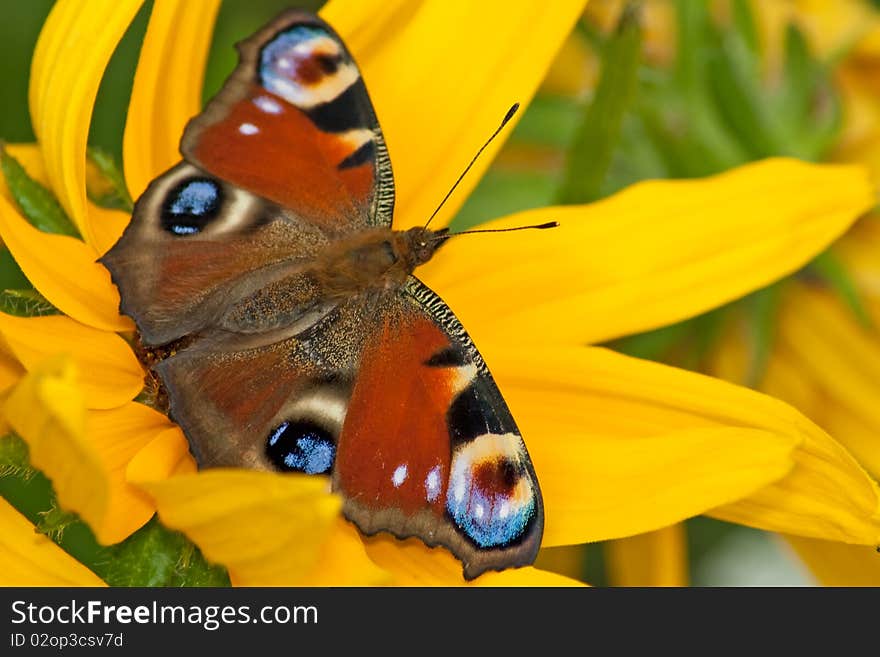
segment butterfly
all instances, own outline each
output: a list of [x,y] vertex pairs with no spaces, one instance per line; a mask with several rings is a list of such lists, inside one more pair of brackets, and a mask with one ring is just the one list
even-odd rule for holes
[[180,425],[200,468],[235,467],[330,476],[331,487],[343,498],[343,514],[367,536],[386,531],[399,538],[417,537],[429,546],[444,546],[462,562],[465,578],[534,562],[543,532],[543,504],[536,475],[521,435],[482,357],[450,308],[412,273],[450,237],[444,229],[393,230],[394,183],[388,151],[360,71],[339,36],[317,16],[292,9],[238,45],[240,62],[220,91],[186,127],[181,142],[182,161],[154,180],[139,199],[124,234],[102,259],[121,294],[120,311],[134,319],[143,345],[161,356],[152,368],[168,397],[169,415]]

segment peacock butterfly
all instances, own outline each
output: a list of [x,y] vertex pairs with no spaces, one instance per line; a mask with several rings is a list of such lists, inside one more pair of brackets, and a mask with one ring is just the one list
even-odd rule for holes
[[446,232],[421,228],[393,231],[394,182],[388,152],[360,72],[339,36],[320,18],[300,11],[288,11],[239,45],[240,64],[204,111],[188,123],[180,143],[183,160],[153,181],[137,202],[130,225],[102,261],[121,293],[120,310],[134,319],[144,346],[176,345],[153,368],[167,392],[171,417],[182,427],[200,468],[235,467],[326,475],[344,501],[343,514],[368,536],[384,530],[400,538],[416,536],[429,546],[443,545],[463,562],[464,577],[534,562],[543,532],[543,505],[535,473],[517,427],[479,352],[448,306],[412,274],[448,238]]

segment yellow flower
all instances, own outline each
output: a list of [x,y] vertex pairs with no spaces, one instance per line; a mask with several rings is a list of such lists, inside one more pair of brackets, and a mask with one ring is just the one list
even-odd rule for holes
[[[450,304],[480,347],[526,438],[545,497],[545,548],[642,534],[702,513],[795,534],[868,545],[880,542],[880,490],[845,449],[790,407],[772,398],[704,376],[583,346],[697,315],[790,273],[822,251],[875,202],[864,171],[856,166],[815,166],[779,158],[704,180],[643,183],[597,204],[535,210],[492,222],[493,228],[557,218],[563,226],[541,235],[454,241],[418,274]],[[39,232],[25,221],[6,197],[0,196],[0,236],[29,279],[65,316],[22,318],[0,315],[5,419],[29,444],[33,464],[50,476],[62,506],[80,514],[103,543],[117,542],[145,523],[156,508],[164,525],[184,531],[211,560],[226,565],[234,584],[461,584],[461,567],[444,551],[382,536],[366,540],[339,518],[337,501],[320,478],[226,470],[195,472],[181,432],[160,414],[132,400],[141,388],[143,370],[124,339],[133,325],[117,313],[119,295],[96,260],[118,237],[127,217],[89,204],[85,191],[85,151],[90,115],[100,77],[112,50],[141,4],[135,0],[58,0],[40,36],[32,67],[30,107],[39,146],[13,149],[35,178],[47,180],[85,240]],[[332,0],[321,13],[341,33],[360,64],[389,146],[397,183],[396,228],[422,224],[511,101],[527,102],[584,5],[583,1],[501,3],[433,2],[356,3]],[[177,144],[184,122],[199,110],[198,88],[217,1],[156,0],[135,79],[123,146],[127,182],[136,196],[154,176],[178,159]],[[94,577],[46,541],[29,557],[25,521],[0,501],[0,559],[7,577],[24,584],[39,570],[41,584],[95,583]],[[533,567],[482,575],[476,584],[510,585],[575,583]],[[447,224],[490,160],[485,159],[434,222]]]
[[[870,317],[861,319],[842,297],[809,280],[790,278],[778,286],[779,306],[773,328],[772,349],[764,372],[754,381],[753,329],[741,315],[730,321],[722,341],[710,355],[707,372],[732,381],[753,386],[795,406],[831,434],[876,481],[880,476],[880,418],[878,414],[880,353],[877,329],[880,324],[880,270],[876,254],[880,253],[880,217],[869,215],[853,226],[831,250],[853,281],[853,294],[860,299]],[[875,188],[880,182],[880,89],[876,83],[880,62],[880,14],[867,3],[856,0],[789,0],[774,2],[750,2],[760,34],[767,85],[779,84],[786,31],[792,23],[804,32],[814,53],[835,64],[834,75],[844,106],[844,126],[829,156],[834,161],[863,164],[870,172]],[[880,579],[880,562],[873,547],[788,535],[787,539],[822,583],[841,585],[875,585]],[[670,536],[682,530],[668,527],[667,534],[659,532],[611,543],[609,552],[612,580],[623,583],[656,581],[657,570],[646,572],[645,564],[668,564]],[[660,40],[672,48],[674,14],[662,15],[655,11],[644,16],[650,28],[647,34],[664,35]],[[730,1],[720,0],[712,5],[721,21],[729,19]],[[613,1],[601,3],[612,17],[618,15],[623,3]],[[745,523],[769,529],[776,522],[753,521]],[[726,518],[743,521],[736,513]],[[686,558],[680,549],[679,564]],[[832,486],[825,494],[836,494]]]
[[[876,481],[880,478],[880,416],[877,412],[880,389],[875,383],[880,375],[880,294],[878,260],[880,249],[880,217],[872,215],[861,220],[835,246],[832,252],[846,269],[869,318],[861,318],[840,296],[807,283],[794,282],[785,288],[774,343],[765,374],[758,383],[759,388],[793,404],[837,438],[854,455]],[[880,14],[867,3],[813,0],[794,3],[787,16],[805,28],[818,52],[847,52],[835,71],[844,104],[844,128],[831,156],[836,160],[863,164],[869,168],[875,185],[880,184],[880,105],[876,75],[880,67]],[[823,585],[876,585],[880,578],[880,566],[875,548],[854,546],[828,541],[786,536],[789,543]],[[736,381],[745,381],[743,371],[732,364],[740,338],[730,337],[716,356],[714,372]]]

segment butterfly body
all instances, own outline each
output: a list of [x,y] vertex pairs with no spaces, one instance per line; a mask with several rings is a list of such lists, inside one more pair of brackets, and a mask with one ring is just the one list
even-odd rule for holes
[[537,479],[520,434],[481,356],[448,306],[412,274],[448,237],[445,230],[392,229],[393,177],[386,147],[358,69],[338,36],[320,18],[290,11],[240,45],[241,63],[221,91],[188,126],[182,140],[183,161],[155,180],[137,202],[130,226],[103,259],[122,295],[121,310],[134,318],[146,349],[166,356],[151,365],[167,393],[171,416],[181,425],[200,467],[242,467],[329,476],[333,490],[343,495],[343,513],[368,535],[383,531],[447,547],[463,562],[465,576],[533,562],[540,543],[544,514]]
[[395,290],[401,288],[416,268],[430,259],[438,245],[446,237],[427,229],[414,228],[407,231],[395,231],[388,229],[378,228],[365,231],[350,238],[335,243],[319,256],[316,276],[327,296],[346,296],[374,290]]

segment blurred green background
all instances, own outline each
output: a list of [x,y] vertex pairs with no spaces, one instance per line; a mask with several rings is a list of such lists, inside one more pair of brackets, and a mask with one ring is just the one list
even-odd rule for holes
[[[563,97],[544,92],[531,104],[497,163],[488,172],[455,221],[461,225],[471,225],[518,210],[550,204],[558,197],[563,174],[560,155],[571,143],[589,106],[589,98]],[[699,517],[687,523],[691,582],[696,585],[806,585],[814,583],[809,574],[778,539],[766,533]],[[30,60],[41,25],[52,7],[54,0],[0,0],[0,83],[4,101],[0,107],[0,139],[10,142],[24,142],[34,140],[27,108],[27,91]],[[102,82],[91,130],[90,143],[105,148],[120,161],[125,112],[138,54],[152,3],[147,1],[114,56]],[[206,98],[214,94],[237,61],[233,45],[292,3],[281,0],[224,0],[213,39],[204,92]],[[601,546],[590,546],[584,554],[584,576],[596,586],[607,582]],[[322,1],[294,3],[305,8],[317,9]]]

